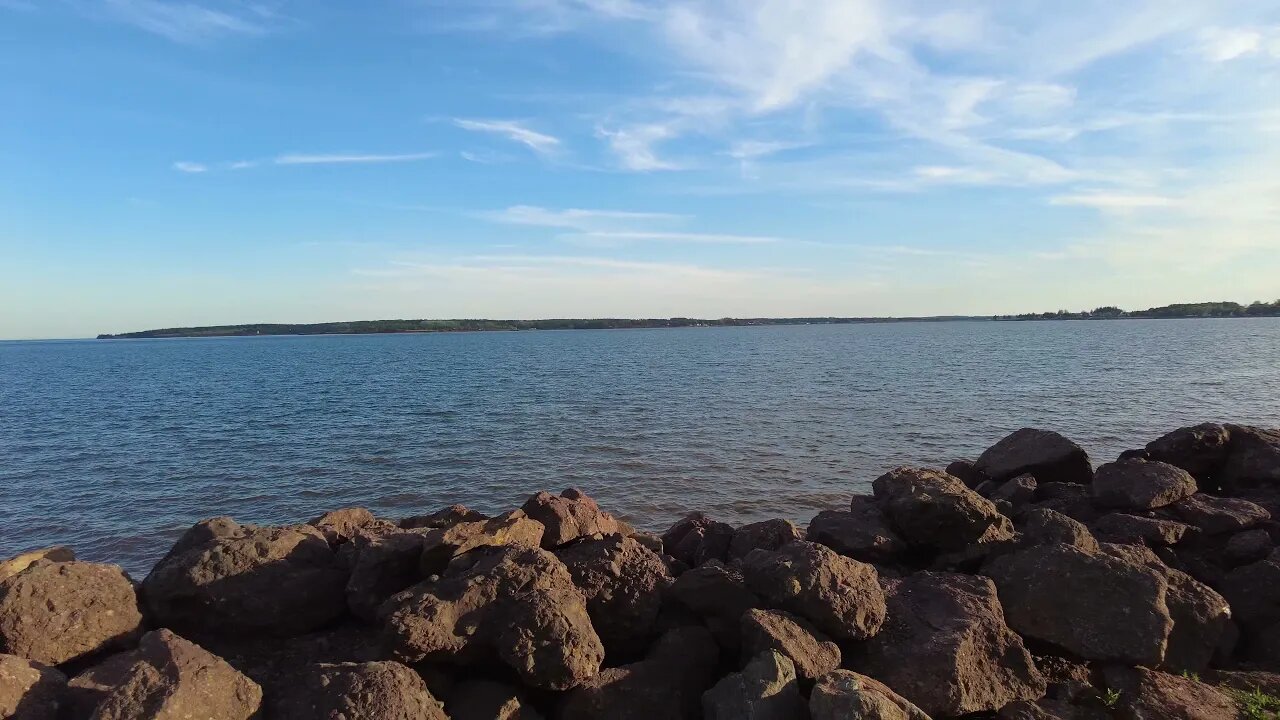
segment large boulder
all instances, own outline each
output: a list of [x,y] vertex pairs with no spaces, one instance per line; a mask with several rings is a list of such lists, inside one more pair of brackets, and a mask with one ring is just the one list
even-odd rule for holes
[[14,655],[0,654],[0,718],[12,718],[16,720],[58,720],[66,690],[67,678],[55,669]]
[[54,546],[27,552],[9,558],[0,562],[0,581],[16,575],[38,561],[43,560],[50,562],[70,562],[76,559],[73,551],[69,548],[62,546]]
[[452,563],[438,580],[424,582],[389,598],[380,611],[385,620],[384,637],[396,658],[411,663],[426,660],[465,666],[483,658],[497,658],[515,670],[527,685],[560,691],[580,684],[595,675],[603,661],[604,649],[590,621],[583,593],[575,586],[568,570],[554,555],[538,548],[499,547],[474,551]]
[[360,529],[343,549],[341,554],[350,572],[345,589],[348,606],[353,615],[369,622],[376,621],[378,609],[390,596],[407,588],[421,580],[420,563],[429,530],[380,529],[374,532]]
[[1202,483],[1210,484],[1226,459],[1230,435],[1226,428],[1218,424],[1207,423],[1199,425],[1181,428],[1165,435],[1147,444],[1146,451],[1150,459],[1176,466],[1190,473]]
[[1185,470],[1165,463],[1140,460],[1127,460],[1102,465],[1097,470],[1093,478],[1092,493],[1094,501],[1101,506],[1125,510],[1148,510],[1166,506],[1197,493],[1197,484],[1195,478]]
[[1088,484],[1092,479],[1093,473],[1090,460],[1086,452],[1074,442],[1055,432],[1028,428],[1024,428],[1014,432],[985,451],[974,464],[974,471],[989,480],[1003,482],[1023,474],[1030,474],[1040,483],[1064,482]]
[[603,511],[593,499],[576,489],[570,488],[557,497],[546,492],[539,492],[529,498],[521,508],[529,518],[542,524],[545,528],[541,540],[542,548],[550,550],[563,546],[580,538],[598,534],[615,534],[620,532],[619,522],[611,515]]
[[1009,626],[1022,636],[1052,643],[1083,659],[1157,665],[1163,660],[1173,623],[1166,602],[1168,583],[1162,572],[1098,553],[1091,553],[1066,544],[1033,545],[992,559],[982,570],[995,581]]
[[345,587],[348,575],[337,564],[335,555],[324,535],[313,526],[277,527],[242,526],[227,518],[218,518],[197,524],[182,537],[168,555],[158,563],[141,585],[149,608],[159,624],[199,639],[206,635],[249,634],[296,635],[318,628],[339,618],[346,612]]
[[1142,719],[1179,720],[1231,720],[1237,717],[1239,707],[1232,698],[1218,690],[1189,676],[1180,676],[1137,667],[1110,666],[1104,669],[1103,674],[1107,687],[1118,695],[1114,710],[1118,717]]
[[703,720],[805,720],[807,715],[805,701],[800,693],[793,664],[789,659],[773,651],[768,651],[753,658],[742,671],[727,675],[702,696]]
[[545,527],[539,522],[531,519],[521,510],[515,510],[491,519],[472,522],[462,522],[430,531],[425,535],[419,571],[423,577],[439,574],[455,558],[479,548],[494,547],[536,548],[541,546]]
[[725,565],[718,561],[712,560],[700,566],[682,573],[669,588],[668,596],[677,603],[692,612],[701,619],[722,647],[736,650],[740,645],[741,635],[740,622],[747,610],[764,606],[763,600],[748,588],[740,567]]
[[1098,541],[1084,524],[1072,518],[1050,509],[1036,508],[1025,514],[1022,521],[1021,534],[1018,540],[1018,547],[1035,545],[1056,544],[1060,543],[1070,545],[1088,553],[1098,552]]
[[434,529],[447,528],[463,522],[476,522],[489,519],[488,516],[459,504],[455,504],[432,513],[407,517],[399,520],[398,525],[403,529]]
[[690,567],[696,567],[711,560],[725,561],[735,532],[734,528],[726,523],[715,521],[699,511],[689,515],[674,524],[661,538],[665,552]]
[[812,720],[930,720],[929,716],[922,710],[878,680],[847,670],[836,670],[820,678],[810,693],[809,709]]
[[1168,587],[1166,603],[1174,624],[1169,637],[1163,668],[1178,673],[1204,671],[1216,657],[1229,657],[1236,642],[1238,631],[1232,617],[1232,608],[1222,595],[1183,572],[1172,569],[1164,569]]
[[1197,493],[1170,506],[1169,510],[1182,521],[1198,528],[1207,535],[1235,533],[1258,526],[1270,519],[1270,513],[1261,506],[1242,499],[1209,496],[1203,493]]
[[1142,545],[1157,548],[1175,545],[1181,542],[1193,528],[1186,524],[1166,519],[1145,517],[1121,513],[1110,513],[1094,521],[1090,527],[1095,536],[1105,542]]
[[1280,622],[1280,550],[1276,550],[1266,559],[1233,569],[1227,574],[1221,587],[1222,593],[1230,603],[1235,618],[1245,630],[1252,632],[1262,631]]
[[883,622],[885,614],[885,599],[875,567],[843,556],[824,546],[809,542],[797,541],[784,546],[777,551],[755,550],[743,560],[743,574],[748,588],[774,606],[802,616],[833,637],[846,640],[861,640],[874,636]]
[[567,695],[561,708],[560,720],[695,720],[701,716],[701,696],[712,684],[715,676],[719,650],[708,630],[692,626],[674,629],[660,638],[645,659],[634,663],[604,670]]
[[246,720],[257,717],[263,696],[261,688],[222,659],[167,630],[148,632],[135,651],[110,658],[100,666],[89,670],[72,681],[72,688],[77,694],[75,706],[81,712],[92,705],[92,720],[184,720],[191,717],[206,720]]
[[1045,694],[1046,680],[1038,671],[1021,638],[1007,626],[995,586],[988,578],[957,574],[921,572],[900,580],[886,579],[888,615],[880,633],[862,645],[851,661],[852,667],[884,682],[932,716],[948,717],[996,711],[1013,700],[1035,700]]
[[994,504],[968,488],[958,479],[938,471],[919,468],[899,467],[873,481],[874,494],[893,526],[910,544],[944,552],[962,551],[975,544],[988,543],[1011,538],[1013,533],[1012,522],[999,512]]
[[555,553],[585,596],[592,624],[608,650],[626,652],[645,647],[656,634],[656,624],[664,593],[673,581],[667,566],[659,556],[633,539],[619,535],[609,535],[599,539],[582,540]]
[[793,523],[784,519],[771,519],[742,526],[735,531],[729,546],[727,557],[730,560],[742,558],[755,549],[774,550],[790,542],[804,538],[804,533]]
[[432,695],[423,679],[411,669],[395,662],[323,664],[313,666],[297,677],[295,683],[271,702],[271,718],[282,720],[449,720],[441,705]]
[[449,720],[541,720],[541,716],[515,687],[491,680],[481,679],[471,679],[457,685],[450,690],[445,707]]
[[894,563],[906,553],[907,545],[893,529],[877,504],[869,498],[855,496],[849,511],[822,511],[812,519],[808,528],[807,539],[827,546],[841,554],[868,563]]
[[799,677],[808,680],[814,680],[838,668],[841,661],[841,650],[837,644],[803,618],[781,611],[757,609],[751,609],[742,616],[742,649],[745,656],[753,657],[769,651],[778,652],[792,661]]
[[0,583],[0,652],[17,655],[42,664],[57,665],[130,645],[142,634],[142,619],[133,582],[118,566],[75,561],[58,563],[40,560]]
[[392,527],[396,525],[387,521],[379,521],[368,509],[361,507],[353,507],[324,513],[307,523],[317,529],[325,536],[333,547],[351,541],[359,530],[371,526],[382,524]]
[[1228,455],[1217,478],[1225,495],[1245,495],[1260,491],[1273,493],[1280,490],[1280,430],[1266,430],[1250,427],[1229,425],[1230,442]]

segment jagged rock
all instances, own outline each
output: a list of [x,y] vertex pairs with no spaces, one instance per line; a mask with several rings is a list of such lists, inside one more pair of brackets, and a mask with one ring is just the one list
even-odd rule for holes
[[809,709],[812,720],[931,720],[927,714],[878,680],[847,670],[836,670],[820,678],[811,691]]
[[676,523],[662,536],[663,546],[668,554],[690,567],[697,567],[710,560],[725,561],[735,531],[730,525],[712,520],[700,511],[689,515]]
[[210,634],[248,634],[265,633],[283,636],[300,634],[334,621],[346,611],[346,573],[337,565],[334,554],[323,534],[312,526],[278,527],[242,526],[227,518],[217,518],[197,524],[182,537],[172,551],[158,563],[142,584],[143,595],[159,624],[198,638]]
[[0,652],[12,654],[43,664],[56,665],[133,644],[142,632],[142,615],[139,610],[133,581],[117,566],[75,561],[57,562],[39,560],[22,571],[0,582]]
[[561,547],[577,539],[597,534],[614,534],[620,532],[619,522],[611,515],[603,511],[594,500],[575,488],[567,489],[558,497],[542,491],[529,498],[521,508],[528,517],[542,524],[546,528],[541,540],[542,548],[550,550]]
[[1221,587],[1222,593],[1230,603],[1235,620],[1246,630],[1253,632],[1260,631],[1280,622],[1280,550],[1276,550],[1266,559],[1233,569],[1227,574]]
[[358,530],[380,522],[368,509],[361,507],[353,507],[325,513],[315,518],[307,523],[320,531],[333,547],[343,543],[350,542]]
[[774,550],[792,541],[803,539],[804,535],[794,523],[783,519],[773,519],[745,525],[736,530],[730,543],[727,556],[730,560],[744,557],[752,550],[757,549]]
[[636,531],[626,535],[657,554],[662,555],[665,553],[663,542],[661,536],[648,532],[640,531]]
[[1096,537],[1103,541],[1122,544],[1140,544],[1152,547],[1165,547],[1175,545],[1182,541],[1192,528],[1188,525],[1170,520],[1143,517],[1119,513],[1111,513],[1100,518],[1092,523],[1091,530]]
[[1226,458],[1230,436],[1226,428],[1213,422],[1181,428],[1147,444],[1146,451],[1150,459],[1174,465],[1190,473],[1202,482],[1207,482],[1217,474]]
[[741,672],[728,674],[702,696],[703,720],[804,720],[807,716],[805,700],[800,693],[793,664],[788,658],[772,650],[754,657]]
[[1088,703],[1079,703],[1064,699],[1052,698],[1044,698],[1036,702],[1024,701],[1017,701],[1002,708],[997,715],[998,720],[1109,720],[1113,717],[1099,701]]
[[1037,492],[1037,481],[1033,476],[1025,474],[1011,479],[1001,485],[993,491],[989,497],[993,501],[1001,501],[1008,502],[1015,509],[1031,503],[1035,500]]
[[1233,567],[1258,561],[1267,558],[1275,547],[1274,541],[1265,529],[1254,529],[1234,535],[1230,538],[1223,550],[1223,559],[1227,565]]
[[420,562],[428,530],[397,530],[371,532],[359,531],[344,548],[350,573],[345,589],[348,607],[355,616],[371,622],[376,620],[379,607],[392,595],[407,588],[420,580]]
[[1198,487],[1195,480],[1186,470],[1160,462],[1149,462],[1138,459],[1104,464],[1098,468],[1093,478],[1092,493],[1094,501],[1101,506],[1125,510],[1148,510],[1167,506],[1196,493]]
[[807,539],[831,548],[839,553],[863,562],[876,563],[893,563],[906,553],[907,545],[892,528],[878,506],[868,498],[855,498],[849,511],[823,511],[813,518],[808,528]]
[[945,469],[946,473],[959,479],[972,489],[976,487],[983,479],[976,473],[973,461],[963,459],[954,461],[948,464]]
[[1222,595],[1183,572],[1166,568],[1165,575],[1169,585],[1166,601],[1173,623],[1162,667],[1175,673],[1203,671],[1216,656],[1229,657],[1237,639],[1238,631],[1232,619],[1231,607]]
[[1103,554],[1093,554],[1065,544],[1031,546],[993,559],[982,570],[996,582],[1009,626],[1021,635],[1057,645],[1084,659],[1158,665],[1163,659],[1173,624],[1166,602],[1168,584],[1163,574],[1150,568],[1137,566]]
[[1231,698],[1214,688],[1194,679],[1151,670],[1140,667],[1134,668],[1111,666],[1104,669],[1103,674],[1108,687],[1119,694],[1115,710],[1118,716],[1140,720],[1148,718],[1164,720],[1229,720],[1237,716],[1238,706]]
[[485,514],[470,509],[463,505],[455,504],[431,514],[407,517],[400,520],[398,524],[403,529],[436,529],[447,528],[465,522],[478,522],[490,519]]
[[57,720],[66,690],[67,678],[56,669],[14,655],[0,654],[0,718],[11,718],[15,720]]
[[745,656],[753,657],[769,651],[776,651],[791,660],[799,677],[808,680],[814,680],[838,668],[841,661],[840,647],[803,618],[782,611],[750,609],[742,617],[742,649]]
[[1245,692],[1258,691],[1276,697],[1280,697],[1280,673],[1261,671],[1239,671],[1215,670],[1207,673],[1205,680],[1220,686]]
[[42,560],[50,562],[69,562],[75,560],[74,552],[69,548],[62,546],[54,546],[20,554],[0,562],[0,581],[18,574],[36,562]]
[[1085,525],[1067,516],[1052,510],[1041,508],[1037,508],[1025,513],[1022,523],[1019,545],[1067,544],[1089,553],[1098,552],[1098,542]]
[[919,468],[898,467],[873,482],[874,494],[893,526],[909,544],[944,551],[961,551],[972,545],[1012,538],[1012,522],[996,509],[995,505],[968,488],[957,479],[937,471]]
[[1266,430],[1250,427],[1229,425],[1230,441],[1227,457],[1217,478],[1224,494],[1240,495],[1259,490],[1280,490],[1280,430]]
[[478,679],[463,682],[452,690],[445,705],[445,709],[450,720],[541,720],[541,716],[523,697],[517,688],[495,681]]
[[397,659],[412,663],[427,660],[466,666],[479,658],[495,656],[515,670],[526,684],[534,687],[560,690],[573,687],[592,677],[599,670],[605,651],[590,621],[582,592],[575,586],[567,568],[552,554],[537,548],[499,547],[472,552],[451,564],[438,581],[427,581],[391,597],[380,611],[385,620],[384,636]]
[[1002,482],[1023,474],[1030,474],[1042,483],[1067,482],[1089,484],[1094,473],[1087,453],[1072,441],[1055,432],[1025,428],[1009,435],[984,452],[975,463],[974,470],[987,479]]
[[592,624],[606,647],[611,653],[620,648],[624,652],[647,646],[649,640],[656,635],[656,624],[664,593],[674,580],[660,557],[631,538],[610,534],[601,539],[584,540],[564,548],[556,553],[585,597]]
[[839,639],[861,640],[874,636],[883,622],[885,613],[885,599],[875,567],[840,555],[825,546],[798,540],[775,551],[755,550],[743,560],[743,575],[748,588],[773,605],[806,618],[829,635]]
[[1184,522],[1197,527],[1205,533],[1211,535],[1240,532],[1257,526],[1270,519],[1270,513],[1262,507],[1246,500],[1210,496],[1203,493],[1198,493],[1170,506],[1170,510]]
[[395,662],[323,664],[313,666],[296,678],[296,682],[271,703],[271,717],[280,720],[449,720],[441,705],[432,695],[423,679],[411,669]]
[[743,615],[750,609],[764,606],[761,598],[747,587],[742,571],[736,567],[726,566],[721,562],[713,560],[698,567],[682,573],[670,588],[668,593],[670,597],[700,617],[722,647],[735,650],[740,646],[741,634],[740,625]]
[[717,644],[706,629],[695,627],[684,627],[672,630],[659,639],[643,661],[604,670],[567,695],[559,715],[560,720],[693,720],[700,717],[702,695],[714,681],[718,654]]
[[1034,700],[1044,695],[1046,683],[1019,637],[1006,625],[995,585],[987,578],[957,574],[920,572],[903,579],[885,579],[888,613],[880,633],[862,645],[850,662],[854,668],[886,683],[930,715],[948,717],[994,711],[1015,700]]
[[483,547],[504,547],[535,548],[541,546],[545,527],[540,522],[530,519],[523,510],[515,510],[488,520],[458,523],[451,526],[432,530],[425,535],[419,570],[423,577],[440,574],[453,558]]

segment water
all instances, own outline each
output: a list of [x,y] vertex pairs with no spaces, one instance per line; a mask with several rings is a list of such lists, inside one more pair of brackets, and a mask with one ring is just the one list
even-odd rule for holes
[[460,502],[490,513],[513,508],[534,491],[579,486],[638,527],[661,530],[691,508],[737,524],[778,515],[804,522],[822,508],[839,507],[886,469],[903,462],[935,465],[976,454],[1008,432],[1027,425],[1057,429],[1103,460],[1181,425],[1214,419],[1280,427],[1280,319],[1234,320],[913,324],[407,335],[0,343],[0,557],[51,543],[71,544],[84,559],[114,561],[141,576],[181,531],[200,518],[223,514],[258,523],[303,521],[325,510],[359,504],[394,518]]

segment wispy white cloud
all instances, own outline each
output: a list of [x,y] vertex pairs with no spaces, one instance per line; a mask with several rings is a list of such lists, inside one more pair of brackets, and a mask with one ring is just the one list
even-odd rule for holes
[[119,20],[178,43],[200,43],[228,36],[259,36],[267,34],[276,18],[275,13],[263,5],[247,2],[221,2],[216,6],[191,2],[160,0],[104,0],[104,9]]
[[682,220],[685,216],[665,213],[573,208],[558,210],[535,206],[517,205],[499,211],[484,213],[482,217],[499,223],[575,230],[589,232],[620,224],[632,225],[639,223],[664,222]]
[[278,156],[271,161],[277,165],[312,165],[335,164],[373,164],[396,163],[422,161],[436,157],[437,153],[429,152],[393,154],[289,154]]
[[481,214],[481,218],[503,224],[545,228],[570,232],[559,236],[560,240],[576,245],[595,247],[615,247],[639,243],[707,245],[760,245],[781,242],[782,238],[769,236],[665,230],[673,223],[684,223],[691,219],[678,214],[594,209],[571,209],[557,210],[534,206],[513,206],[503,210]]
[[606,140],[622,167],[629,170],[645,172],[654,171],[667,171],[684,169],[687,165],[659,157],[655,146],[664,141],[677,135],[671,124],[654,123],[611,129],[603,127],[597,128],[597,136]]
[[511,120],[484,120],[457,118],[453,122],[460,128],[475,132],[495,134],[517,143],[521,144],[540,154],[547,154],[555,151],[561,146],[561,141],[556,137],[529,129],[519,122]]
[[782,242],[778,237],[725,234],[676,232],[637,231],[596,231],[570,236],[570,239],[591,244],[614,244],[639,241],[640,242],[678,243],[725,245],[756,245]]
[[172,164],[172,168],[180,172],[194,174],[203,173],[208,171],[208,167],[201,163],[185,161],[179,161]]

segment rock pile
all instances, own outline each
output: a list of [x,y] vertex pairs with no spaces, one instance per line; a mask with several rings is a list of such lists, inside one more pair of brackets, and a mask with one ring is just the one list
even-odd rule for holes
[[1095,468],[1083,448],[1053,432],[1024,428],[999,441],[974,461],[955,461],[945,471],[901,466],[884,474],[844,509],[823,510],[805,529],[781,518],[736,528],[696,512],[659,536],[636,531],[578,490],[535,494],[519,509],[491,519],[461,506],[391,522],[356,507],[330,512],[302,525],[258,528],[219,517],[193,525],[140,584],[114,566],[78,561],[67,547],[31,551],[0,562],[0,717],[24,720],[262,719],[473,720],[921,720],[949,718],[1027,720],[1280,718],[1280,521],[1280,431],[1207,424],[1178,430]]

